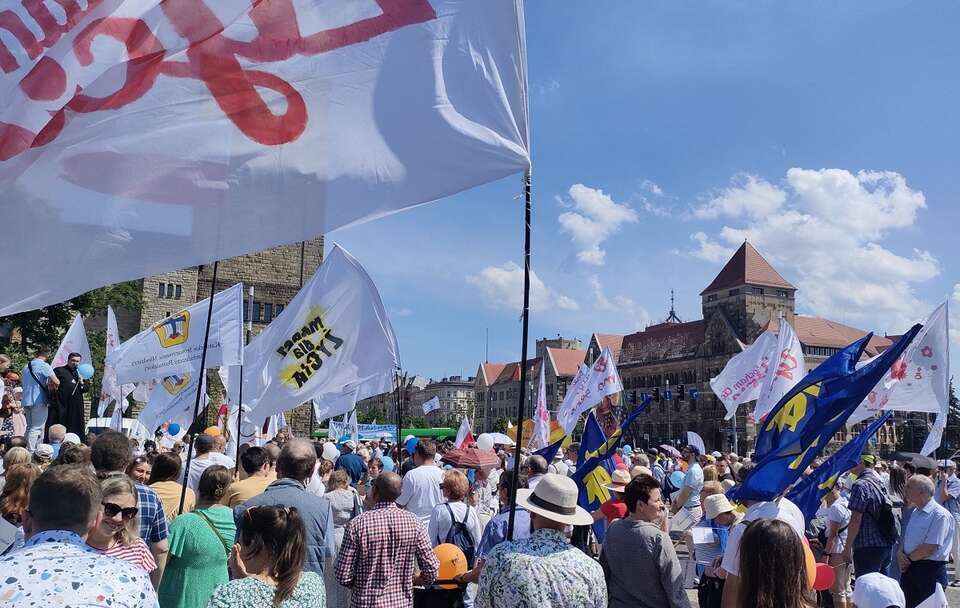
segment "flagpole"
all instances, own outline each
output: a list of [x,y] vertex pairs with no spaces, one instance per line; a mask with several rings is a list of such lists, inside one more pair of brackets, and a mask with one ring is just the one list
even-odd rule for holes
[[514,454],[514,462],[510,493],[510,508],[508,523],[507,539],[512,541],[514,528],[516,507],[516,497],[518,486],[520,467],[520,459],[526,390],[529,312],[530,280],[531,222],[531,172],[529,168],[524,175],[524,284],[522,322],[522,335],[519,402],[518,404],[517,431]]
[[[206,358],[208,349],[208,345],[214,298],[218,269],[218,260],[214,262],[210,297],[208,307],[208,316],[206,324],[199,372],[198,385],[195,403],[191,425],[193,425],[198,417],[201,399],[201,395],[204,389],[204,379]],[[190,438],[184,472],[184,482],[182,485],[178,510],[178,515],[183,513],[187,483],[195,440],[196,432]]]
[[[236,447],[237,464],[239,464],[240,447],[242,438],[241,429],[243,414],[242,408],[243,400],[243,373],[244,367],[241,363],[239,371],[239,381],[237,422],[236,431],[237,438]],[[254,295],[254,286],[250,285],[248,292],[249,296],[248,311],[248,316],[245,333],[244,344],[248,344],[251,336],[252,328],[253,299]],[[240,467],[238,465],[235,469],[237,477],[239,475]],[[229,391],[229,386],[226,390]]]
[[402,464],[402,456],[400,451],[402,443],[401,430],[401,407],[400,400],[401,384],[402,382],[399,367],[395,371],[395,380],[396,384],[395,391],[396,419],[396,426],[397,430],[396,437],[396,443],[397,451],[396,455],[398,463]]

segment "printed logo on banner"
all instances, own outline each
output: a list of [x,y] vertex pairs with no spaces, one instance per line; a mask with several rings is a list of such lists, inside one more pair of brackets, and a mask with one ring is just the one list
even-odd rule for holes
[[182,344],[187,340],[189,336],[190,314],[187,310],[183,310],[155,324],[152,328],[159,340],[161,347],[168,348]]
[[334,353],[344,344],[344,340],[333,334],[332,329],[325,324],[323,308],[315,305],[310,307],[303,325],[295,332],[275,351],[285,365],[280,371],[280,381],[290,387],[298,389],[302,388]]
[[192,374],[183,374],[181,375],[174,375],[165,377],[162,382],[163,387],[172,395],[175,395],[182,391],[190,382],[192,378]]

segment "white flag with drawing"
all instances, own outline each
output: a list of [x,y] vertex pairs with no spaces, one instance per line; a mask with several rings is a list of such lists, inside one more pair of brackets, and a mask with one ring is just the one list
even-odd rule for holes
[[540,377],[534,416],[534,426],[528,446],[528,448],[535,451],[547,447],[550,443],[550,420],[546,402],[545,375],[545,370],[541,367]]
[[[433,201],[528,169],[527,80],[522,1],[514,0],[275,0],[265,1],[2,0],[0,8],[0,174],[0,204],[4,217],[4,258],[10,268],[26,268],[0,292],[0,317],[62,301],[98,287],[314,238],[334,229]],[[69,256],[37,256],[49,251],[69,251]]]
[[422,404],[422,409],[425,416],[432,412],[441,408],[441,404],[438,397],[435,396],[430,399]]
[[[949,406],[949,350],[948,305],[946,301],[931,313],[920,331],[901,356],[867,396],[847,422],[849,426],[871,417],[881,411],[889,410],[926,412],[946,416]],[[865,365],[868,361],[857,365]]]
[[[196,403],[197,386],[201,378],[205,378],[205,374],[186,373],[169,376],[149,382],[149,397],[146,405],[139,415],[140,421],[151,434],[162,424],[166,422],[177,423],[184,429],[188,428],[193,420],[193,414]],[[200,412],[204,411],[209,401],[206,392],[206,383],[204,382],[201,395]]]
[[779,323],[777,347],[771,362],[773,366],[765,376],[758,395],[756,407],[753,415],[755,420],[760,421],[774,408],[784,395],[798,383],[805,374],[805,362],[801,343],[793,329],[786,319],[780,318]]
[[[209,308],[209,297],[181,311],[174,313],[124,342],[107,355],[107,363],[113,367],[120,383],[127,383],[199,372]],[[224,366],[241,365],[243,361],[243,295],[242,284],[238,283],[214,296],[205,366],[209,369]]]
[[777,336],[769,331],[764,331],[750,346],[730,359],[718,376],[710,379],[709,383],[713,392],[723,404],[727,412],[725,419],[733,418],[738,405],[758,398],[764,380],[775,356],[778,340]]
[[50,366],[55,368],[66,365],[70,353],[78,353],[81,357],[81,363],[93,364],[89,345],[82,318],[78,313],[74,318],[57,351]]
[[602,353],[590,367],[583,365],[571,382],[557,415],[557,420],[568,435],[572,434],[581,415],[588,410],[601,402],[604,397],[622,392],[623,388],[617,369],[615,360],[608,347],[604,347]]

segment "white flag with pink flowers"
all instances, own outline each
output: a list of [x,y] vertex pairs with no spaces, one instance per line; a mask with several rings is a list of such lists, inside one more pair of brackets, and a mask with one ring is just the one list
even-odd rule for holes
[[[522,0],[59,0],[55,2],[0,0],[0,205],[3,209],[4,257],[9,266],[31,269],[5,284],[0,297],[0,316],[63,301],[93,288],[313,238],[343,226],[387,215],[526,170],[529,166],[525,43]],[[70,251],[70,256],[35,256],[36,251]]]

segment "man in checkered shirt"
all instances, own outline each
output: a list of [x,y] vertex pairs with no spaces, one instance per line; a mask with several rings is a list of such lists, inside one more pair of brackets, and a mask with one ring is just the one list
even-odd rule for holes
[[420,568],[418,583],[429,584],[438,576],[439,564],[425,530],[416,516],[398,507],[395,502],[401,493],[401,479],[396,473],[381,473],[374,482],[372,493],[373,509],[362,514],[353,520],[345,532],[335,570],[337,580],[342,585],[352,589],[351,608],[409,608],[413,602],[414,560]]

